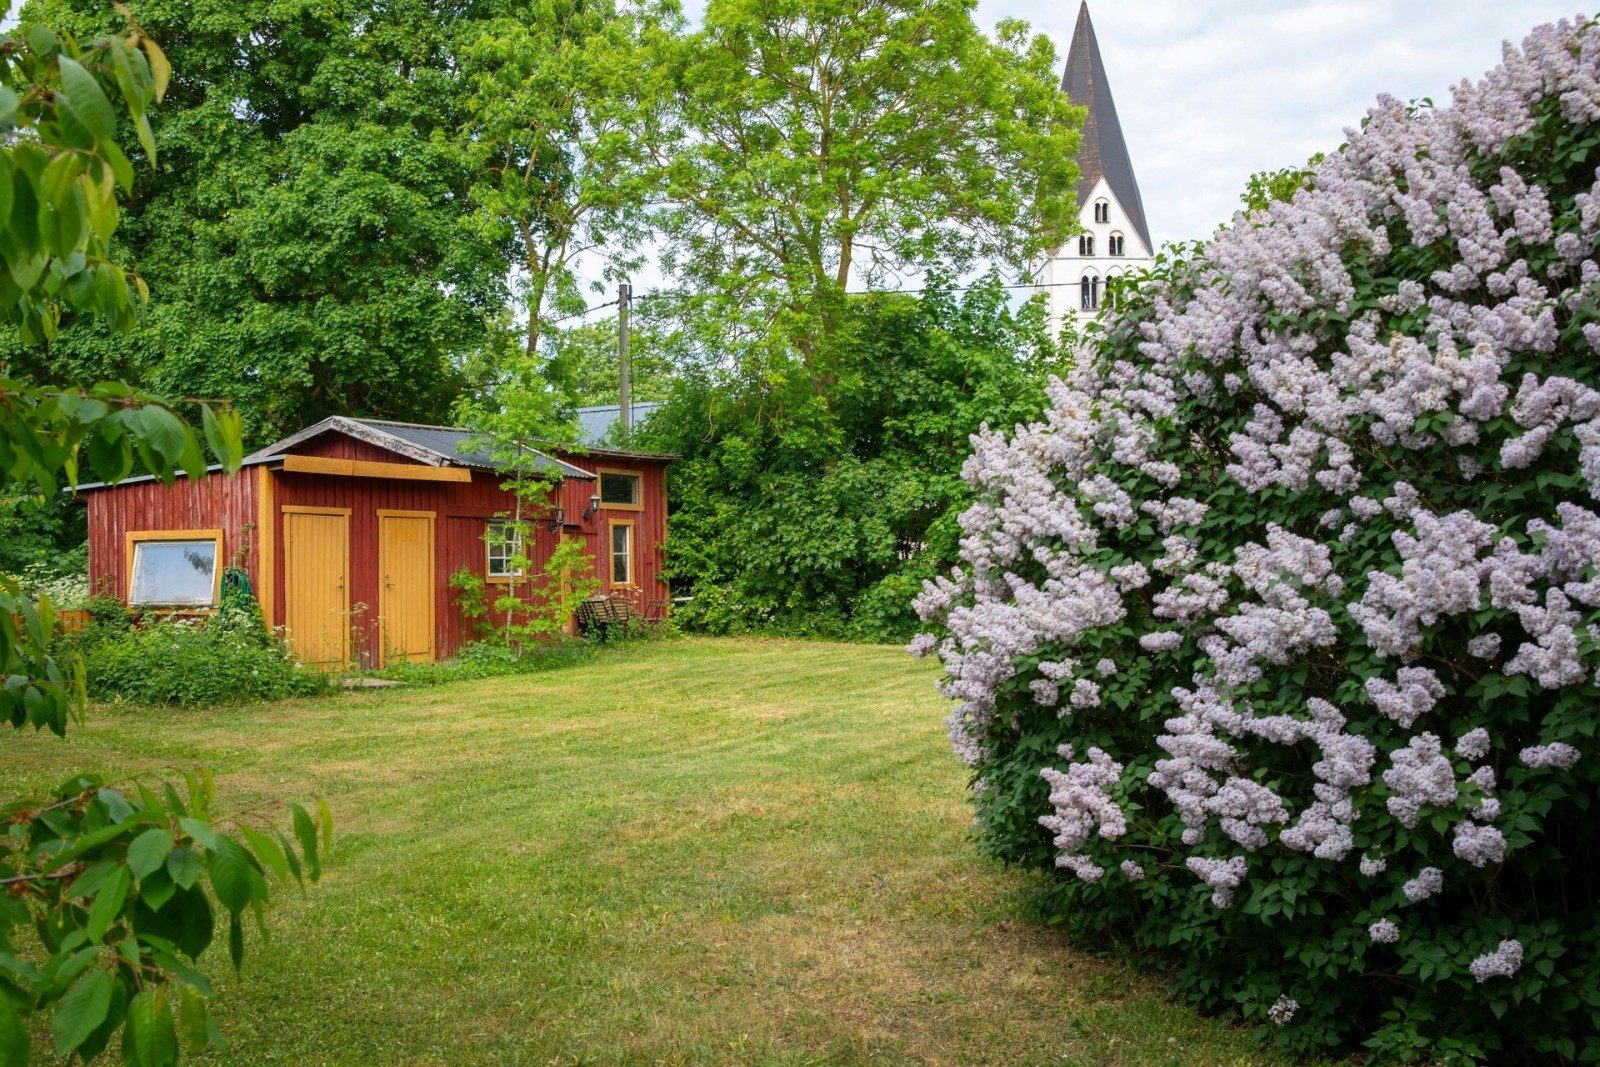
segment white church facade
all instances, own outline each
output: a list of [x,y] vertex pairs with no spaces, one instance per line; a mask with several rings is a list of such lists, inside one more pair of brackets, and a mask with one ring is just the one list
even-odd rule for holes
[[1131,162],[1116,113],[1086,2],[1080,8],[1061,86],[1072,104],[1086,109],[1078,161],[1081,174],[1078,195],[1081,230],[1036,263],[1032,278],[1036,290],[1047,294],[1052,322],[1058,326],[1070,318],[1080,326],[1096,319],[1107,304],[1107,282],[1110,278],[1143,270],[1153,264],[1154,250]]

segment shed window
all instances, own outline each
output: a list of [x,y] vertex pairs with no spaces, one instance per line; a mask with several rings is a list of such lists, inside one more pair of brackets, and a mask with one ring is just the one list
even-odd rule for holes
[[632,523],[613,522],[610,528],[610,563],[611,585],[616,586],[634,586],[633,536],[634,528]]
[[485,536],[488,550],[487,575],[490,579],[522,577],[524,570],[513,562],[523,555],[522,530],[517,524],[503,522],[491,522]]
[[601,506],[631,509],[642,509],[641,479],[638,474],[626,472],[601,470],[599,474],[599,493]]
[[176,534],[132,535],[129,598],[130,605],[165,607],[210,608],[217,604],[219,578],[220,534],[200,531]]

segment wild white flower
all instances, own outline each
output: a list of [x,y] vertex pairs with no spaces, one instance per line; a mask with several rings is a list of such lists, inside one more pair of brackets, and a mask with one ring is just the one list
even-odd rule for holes
[[1394,943],[1399,940],[1400,932],[1399,927],[1393,921],[1386,919],[1381,919],[1371,923],[1368,927],[1369,938],[1372,942],[1385,944]]
[[1286,995],[1281,995],[1268,1010],[1269,1020],[1279,1027],[1289,1025],[1300,1006],[1297,1001]]

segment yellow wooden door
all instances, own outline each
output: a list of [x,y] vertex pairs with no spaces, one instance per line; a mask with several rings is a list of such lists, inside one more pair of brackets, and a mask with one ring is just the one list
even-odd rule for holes
[[342,666],[347,660],[349,635],[349,509],[284,507],[284,563],[285,623],[287,634],[301,662],[326,667]]
[[379,610],[383,663],[401,660],[430,663],[434,657],[435,606],[434,569],[434,512],[379,510]]

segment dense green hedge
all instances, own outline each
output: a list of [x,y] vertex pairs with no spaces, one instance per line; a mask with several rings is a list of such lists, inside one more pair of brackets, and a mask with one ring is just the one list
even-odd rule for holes
[[1446,110],[1382,100],[1346,148],[1315,167],[1309,189],[1247,217],[1162,271],[1125,304],[1104,345],[1053,391],[1044,421],[976,441],[959,568],[925,589],[918,608],[933,629],[911,647],[943,658],[955,749],[971,764],[983,845],[991,854],[1060,871],[1049,910],[1080,938],[1119,937],[1167,968],[1183,995],[1208,1008],[1237,1010],[1282,1042],[1306,1049],[1365,1045],[1380,1062],[1600,1063],[1600,743],[1600,258],[1600,40],[1588,27],[1546,26]]
[[921,295],[878,294],[852,298],[840,330],[809,362],[777,360],[754,377],[749,368],[685,367],[662,408],[645,423],[640,441],[683,457],[669,469],[670,540],[667,546],[673,594],[694,598],[674,609],[674,620],[687,631],[726,634],[752,631],[903,642],[917,626],[908,603],[922,582],[953,562],[960,533],[956,519],[972,497],[959,472],[972,434],[985,424],[1010,425],[1039,410],[1048,373],[1065,367],[1039,304],[1013,309],[1010,294],[993,277],[972,291]]
[[96,701],[121,700],[141,704],[170,704],[186,706],[278,699],[326,692],[330,683],[327,675],[296,662],[289,646],[265,630],[253,603],[227,609],[210,619],[175,618],[135,620],[113,599],[94,602],[90,626],[67,640],[83,657],[88,695]]

